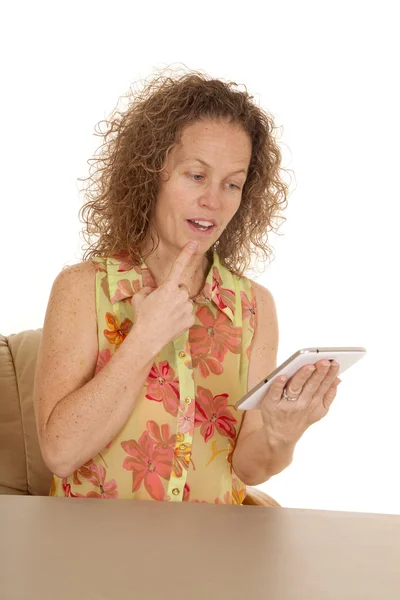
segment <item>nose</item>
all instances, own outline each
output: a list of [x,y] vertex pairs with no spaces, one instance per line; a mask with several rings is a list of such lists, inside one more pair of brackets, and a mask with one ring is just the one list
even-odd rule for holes
[[208,208],[212,210],[215,210],[221,207],[222,200],[221,197],[221,190],[216,186],[209,185],[206,190],[205,188],[199,200],[199,206]]

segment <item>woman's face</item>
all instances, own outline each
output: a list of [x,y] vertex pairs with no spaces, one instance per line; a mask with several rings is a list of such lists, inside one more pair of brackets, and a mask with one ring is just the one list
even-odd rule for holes
[[239,207],[251,157],[251,138],[240,126],[221,121],[199,121],[183,129],[180,141],[170,152],[162,177],[156,205],[151,221],[160,239],[160,248],[171,250],[174,254],[192,240],[199,241],[198,253],[204,254],[219,238]]

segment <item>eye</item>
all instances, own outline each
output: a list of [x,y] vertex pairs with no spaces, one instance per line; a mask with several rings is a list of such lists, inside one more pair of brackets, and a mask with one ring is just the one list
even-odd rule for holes
[[[198,174],[190,174],[190,177],[195,178],[203,177],[202,175]],[[199,179],[194,179],[194,181],[199,181]]]
[[230,182],[229,186],[233,186],[234,187],[230,189],[232,189],[235,188],[240,191],[241,189],[240,187],[235,184],[231,183]]

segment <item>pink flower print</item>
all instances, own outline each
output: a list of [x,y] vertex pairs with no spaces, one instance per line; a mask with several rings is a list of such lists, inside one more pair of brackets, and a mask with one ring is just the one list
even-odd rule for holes
[[111,353],[109,349],[104,349],[98,353],[97,363],[96,364],[95,375],[101,371],[110,359],[111,357]]
[[223,309],[227,307],[234,313],[235,305],[235,292],[230,289],[222,287],[222,280],[219,272],[216,266],[213,269],[212,282],[212,292],[215,292],[214,299],[220,308]]
[[222,435],[234,439],[236,436],[236,430],[234,426],[237,421],[227,408],[228,398],[228,394],[222,394],[213,396],[210,390],[198,386],[197,391],[196,405],[195,426],[201,426],[200,432],[206,442],[213,437],[215,428]]
[[162,424],[161,427],[154,421],[148,421],[146,425],[147,429],[152,439],[157,443],[153,446],[155,450],[165,450],[170,452],[170,459],[172,460],[176,438],[176,435],[170,433],[170,428],[169,424]]
[[256,301],[254,296],[252,296],[251,302],[242,290],[240,293],[242,302],[242,314],[243,320],[250,318],[249,324],[254,331],[256,322]]
[[132,282],[127,279],[122,279],[117,282],[118,288],[115,293],[111,300],[112,303],[130,298],[135,294],[140,291],[141,287],[139,279]]
[[64,494],[65,497],[78,497],[72,493],[71,490],[71,485],[68,483],[64,483],[63,481],[62,486],[62,487]]
[[121,260],[118,266],[118,272],[125,272],[129,271],[133,269],[139,274],[140,273],[140,269],[138,266],[134,265],[128,260]]
[[[91,459],[88,461],[73,473],[73,484],[76,485],[81,485],[82,483],[78,477],[79,475],[84,478],[87,479],[91,477],[91,467],[93,463],[93,459]],[[63,482],[67,483],[67,479],[63,480]]]
[[158,402],[163,402],[164,409],[171,415],[176,416],[178,412],[179,400],[179,381],[176,377],[173,368],[169,365],[168,361],[162,361],[158,366],[154,364],[148,376],[147,383],[147,389],[146,398]]
[[[86,468],[85,478],[93,485],[99,489],[99,491],[92,490],[86,494],[69,494],[75,498],[118,498],[117,484],[114,478],[109,481],[105,481],[106,475],[106,471],[103,465],[98,465],[86,463],[86,465],[90,464],[90,469]],[[89,471],[89,475],[88,477],[87,471]]]
[[133,269],[139,274],[140,274],[140,267],[137,266],[132,263],[130,256],[128,252],[120,252],[119,254],[112,256],[119,262],[118,267],[118,272],[124,272],[129,271]]
[[95,271],[100,273],[103,272],[107,272],[107,268],[103,261],[90,261],[94,266],[95,267]]
[[121,442],[121,446],[129,456],[124,459],[123,464],[123,468],[132,471],[132,476],[133,480],[132,487],[133,492],[138,491],[143,482],[145,487],[151,497],[156,500],[163,500],[164,494],[164,488],[160,478],[169,479],[171,471],[171,454],[169,450],[159,449],[154,449],[154,443],[151,439],[149,432],[144,431],[138,442],[134,440]]
[[104,498],[109,499],[118,497],[117,486],[116,481],[113,479],[107,482],[105,481],[106,473],[106,469],[101,465],[91,464],[91,477],[87,479],[95,486],[99,488],[99,492],[91,491],[84,495],[80,494],[77,494],[77,497],[83,497]]
[[232,496],[230,491],[229,490],[224,494],[223,499],[217,498],[215,499],[214,503],[217,504],[232,504]]
[[189,339],[192,351],[192,356],[201,355],[205,356],[209,354],[218,361],[222,362],[224,357],[228,350],[236,354],[240,353],[242,328],[238,327],[234,327],[227,316],[222,312],[217,310],[215,318],[209,307],[205,306],[200,306],[196,313],[201,325],[194,325],[189,331]]
[[218,359],[208,355],[199,354],[192,356],[192,362],[193,368],[199,368],[200,373],[203,378],[208,377],[212,373],[219,376],[223,371],[223,365],[218,360]]
[[190,486],[186,483],[185,482],[183,493],[183,501],[186,502],[190,501]]
[[141,272],[143,284],[143,287],[150,287],[156,289],[157,287],[155,282],[150,272],[147,268],[143,268]]

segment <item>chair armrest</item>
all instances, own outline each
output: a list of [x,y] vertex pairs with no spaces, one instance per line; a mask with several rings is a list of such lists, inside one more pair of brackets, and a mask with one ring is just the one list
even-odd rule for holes
[[280,504],[270,496],[262,492],[258,489],[253,487],[247,487],[247,493],[245,498],[243,501],[243,505],[249,505],[269,507],[280,507]]

